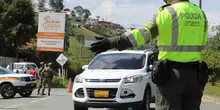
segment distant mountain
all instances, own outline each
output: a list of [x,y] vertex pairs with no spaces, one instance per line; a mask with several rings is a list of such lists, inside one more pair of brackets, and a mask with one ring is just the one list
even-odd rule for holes
[[144,25],[134,24],[133,24],[128,25],[132,28],[137,28],[142,26]]

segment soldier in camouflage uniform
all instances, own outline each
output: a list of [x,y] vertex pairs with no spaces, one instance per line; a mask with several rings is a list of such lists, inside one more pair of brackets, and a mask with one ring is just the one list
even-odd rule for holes
[[54,72],[51,67],[52,63],[48,63],[48,66],[44,69],[44,73],[43,76],[44,76],[43,81],[43,88],[41,94],[42,95],[46,95],[44,92],[47,84],[48,86],[48,96],[50,96],[51,87],[52,81],[54,74]]
[[44,62],[41,62],[40,64],[40,68],[39,68],[37,76],[40,82],[40,84],[38,88],[38,92],[37,95],[41,94],[40,93],[40,91],[42,87],[43,81],[43,74],[42,76],[43,72],[44,68],[45,70]]

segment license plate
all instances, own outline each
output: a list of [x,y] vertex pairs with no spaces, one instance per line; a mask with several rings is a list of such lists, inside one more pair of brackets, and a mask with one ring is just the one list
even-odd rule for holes
[[109,91],[103,90],[95,90],[94,93],[94,97],[99,98],[108,98],[109,96]]

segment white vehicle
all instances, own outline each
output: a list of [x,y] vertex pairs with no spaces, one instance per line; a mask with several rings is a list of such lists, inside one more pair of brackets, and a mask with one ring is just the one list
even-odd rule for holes
[[34,76],[27,74],[17,74],[10,71],[5,68],[1,67],[0,68],[0,93],[3,98],[7,99],[12,98],[18,93],[23,97],[29,97],[32,93],[32,92],[36,87],[37,83],[35,78],[34,77]]
[[131,108],[134,109],[136,108],[140,110],[150,110],[150,103],[154,101],[156,85],[152,82],[151,78],[151,74],[152,66],[154,60],[152,52],[133,50],[126,50],[122,51],[110,51],[102,53],[98,55],[91,61],[89,65],[83,65],[84,72],[76,76],[74,80],[73,87],[72,97],[74,104],[74,110],[88,110],[89,107],[98,108],[120,108],[120,110]]
[[[34,68],[35,68],[36,72],[38,69],[38,67],[35,63],[31,62],[15,62],[17,63],[13,63],[13,72],[17,72],[18,71],[20,73],[25,73],[23,72],[29,73],[30,70]],[[7,68],[8,69],[10,69],[8,70],[12,69],[12,66],[11,68],[9,64]]]

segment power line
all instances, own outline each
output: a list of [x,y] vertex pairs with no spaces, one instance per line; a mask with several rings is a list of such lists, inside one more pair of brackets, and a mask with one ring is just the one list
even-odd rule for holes
[[202,0],[200,0],[199,2],[199,6],[202,10]]

